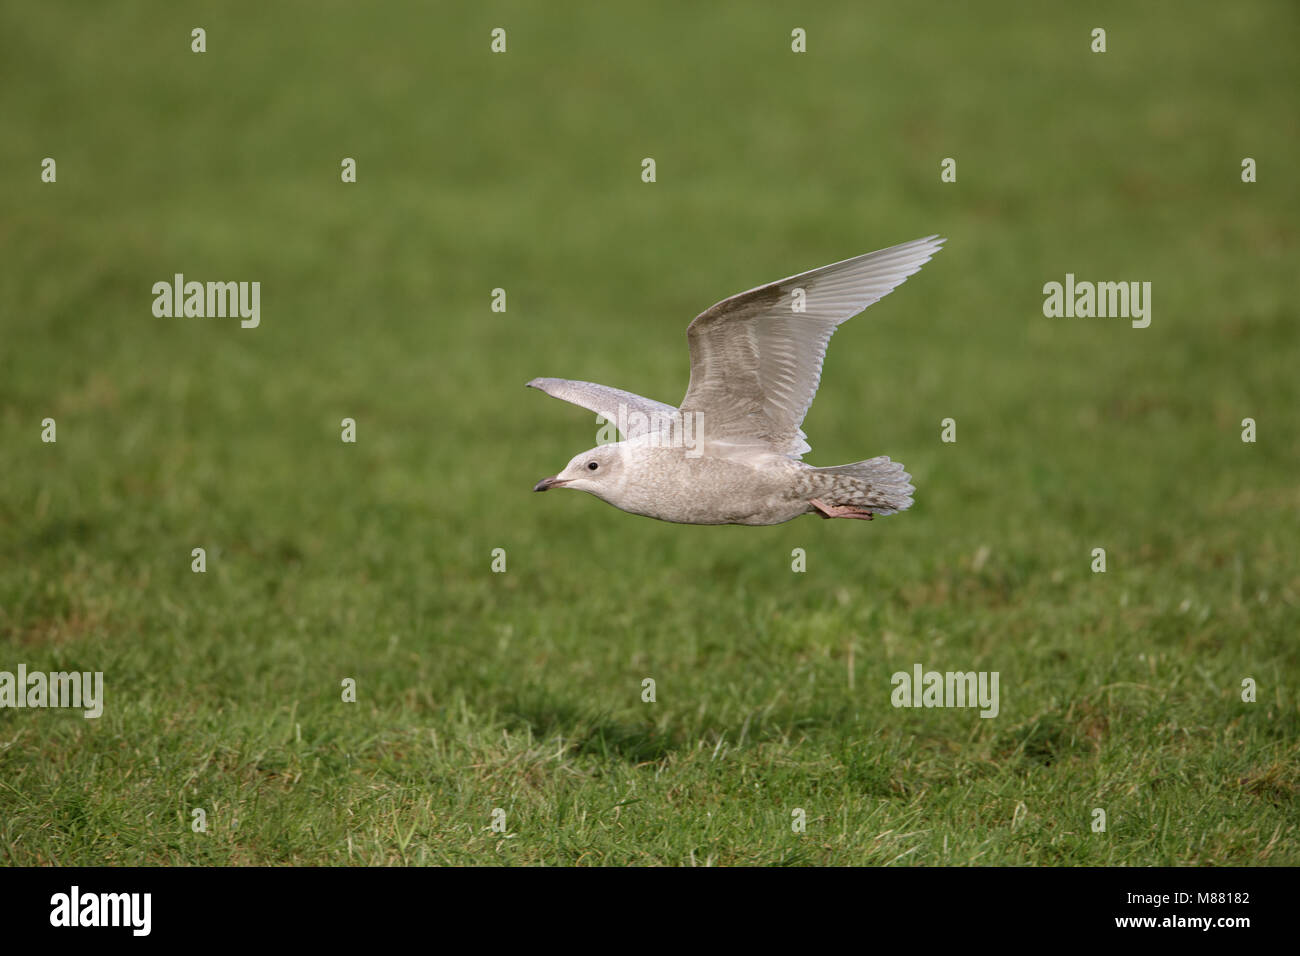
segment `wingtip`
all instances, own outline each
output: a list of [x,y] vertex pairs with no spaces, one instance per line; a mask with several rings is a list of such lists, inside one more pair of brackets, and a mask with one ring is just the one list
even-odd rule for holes
[[880,251],[885,253],[898,254],[911,256],[920,255],[925,255],[925,261],[943,248],[943,244],[947,241],[947,237],[936,234],[909,241]]
[[928,262],[934,255],[943,250],[947,237],[936,234],[908,243],[916,253],[925,255],[922,262]]

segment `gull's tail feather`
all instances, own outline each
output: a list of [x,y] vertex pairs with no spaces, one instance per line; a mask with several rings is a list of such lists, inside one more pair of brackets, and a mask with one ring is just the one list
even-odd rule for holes
[[914,488],[902,464],[883,456],[851,464],[813,469],[813,483],[819,498],[833,505],[852,505],[870,510],[874,515],[890,515],[904,510],[912,505]]

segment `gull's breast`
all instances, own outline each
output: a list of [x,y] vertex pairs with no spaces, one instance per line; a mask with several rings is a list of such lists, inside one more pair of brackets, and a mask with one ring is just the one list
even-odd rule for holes
[[626,511],[673,522],[695,524],[768,524],[786,520],[803,511],[807,504],[797,505],[793,499],[793,477],[799,466],[789,459],[776,455],[754,458],[728,458],[689,455],[684,449],[666,448],[641,448],[625,462],[627,474],[617,501],[610,497],[610,503]]

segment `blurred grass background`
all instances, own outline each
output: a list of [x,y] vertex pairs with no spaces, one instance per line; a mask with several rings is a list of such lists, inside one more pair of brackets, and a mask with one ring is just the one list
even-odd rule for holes
[[[0,670],[103,670],[107,713],[95,722],[61,711],[0,710],[0,858],[10,863],[1294,863],[1297,825],[1298,409],[1296,7],[1261,3],[819,5],[813,12],[785,4],[48,3],[0,10]],[[676,403],[687,385],[686,323],[710,303],[759,283],[937,231],[950,241],[931,265],[835,336],[806,428],[819,466],[886,454],[907,464],[919,489],[913,510],[882,522],[800,520],[773,528],[696,528],[629,517],[583,494],[532,496],[530,486],[596,440],[593,415],[522,388],[538,374],[598,381]],[[889,674],[914,665],[1001,672],[1001,714],[891,708]],[[262,327],[243,331],[235,319],[155,319],[151,286],[179,271],[189,279],[261,281]],[[1041,287],[1071,271],[1080,279],[1152,281],[1152,327],[1112,319],[1044,319]],[[508,838],[489,830],[491,808],[507,810]],[[341,418],[357,419],[358,444],[339,442]],[[341,158],[357,158],[358,183],[340,183]],[[191,548],[207,548],[208,573],[190,573]],[[358,680],[359,703],[339,702],[342,678]],[[507,29],[508,53],[489,53],[492,28]],[[1107,548],[1107,574],[1089,572],[1093,547]],[[1259,161],[1258,183],[1239,181],[1244,156]],[[1239,701],[1244,676],[1259,681],[1258,703]],[[42,418],[57,419],[58,444],[40,442]],[[1090,833],[1093,807],[1107,809],[1108,832]],[[940,183],[942,158],[956,158],[958,182]],[[506,549],[508,573],[490,573],[492,548]],[[808,53],[789,51],[793,27],[807,30]],[[191,832],[192,808],[208,811],[209,833]],[[658,703],[640,702],[642,678],[657,680]],[[207,53],[189,51],[193,27],[207,29]],[[791,573],[791,549],[807,550],[808,573]],[[45,156],[57,159],[57,184],[39,181]],[[957,443],[938,441],[944,417],[957,420]],[[1107,29],[1107,53],[1089,52],[1095,26]],[[808,833],[790,832],[794,807],[808,811]],[[1259,442],[1240,442],[1246,416],[1258,421]],[[495,287],[507,290],[508,312],[489,311]],[[657,183],[640,181],[645,156],[657,160]]]

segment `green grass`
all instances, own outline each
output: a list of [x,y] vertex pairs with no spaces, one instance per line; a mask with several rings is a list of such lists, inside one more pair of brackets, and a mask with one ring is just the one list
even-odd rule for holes
[[[755,4],[329,4],[42,4],[0,12],[0,670],[103,670],[108,702],[98,721],[61,711],[0,710],[0,860],[12,864],[1299,864],[1300,474],[1297,355],[1297,11],[1285,3],[819,5],[815,14]],[[915,278],[836,335],[806,428],[818,466],[885,454],[907,463],[919,490],[911,512],[871,523],[804,519],[770,529],[678,527],[622,514],[586,495],[529,491],[596,439],[593,416],[522,387],[534,375],[594,379],[675,403],[686,386],[685,324],[711,302],[761,282],[937,231],[949,246]],[[1001,714],[892,708],[889,675],[917,664],[1000,672]],[[153,317],[150,287],[173,275],[262,282],[262,323]],[[1043,318],[1041,287],[1064,277],[1153,282],[1153,323]],[[508,29],[508,54],[487,53],[493,26]],[[1107,27],[1109,53],[1088,52],[1090,29]],[[208,53],[189,53],[189,29],[207,27]],[[809,53],[789,53],[791,27],[808,29]],[[341,157],[358,159],[358,184],[339,183]],[[1259,183],[1240,183],[1241,157],[1258,159]],[[940,159],[957,158],[958,183],[939,182]],[[358,420],[358,443],[339,442],[341,418]],[[38,181],[43,157],[57,158],[58,183]],[[191,548],[207,548],[207,574],[190,572]],[[644,156],[657,159],[658,183],[639,181]],[[40,442],[42,418],[57,419],[58,443]],[[493,288],[507,289],[508,313],[488,310]],[[1107,573],[1090,572],[1092,548],[1107,549]],[[957,443],[939,441],[943,418],[958,421]],[[791,549],[807,550],[807,573],[791,573]],[[339,700],[344,677],[357,680],[358,703]],[[1246,416],[1258,421],[1258,443],[1239,440]],[[492,549],[506,549],[508,572],[491,573]],[[1244,677],[1258,682],[1258,702],[1240,701]],[[506,810],[507,834],[490,830],[492,808]],[[192,809],[206,809],[208,833],[191,831]]]

